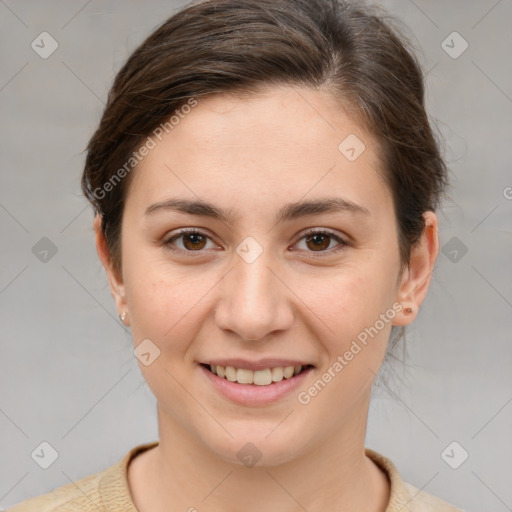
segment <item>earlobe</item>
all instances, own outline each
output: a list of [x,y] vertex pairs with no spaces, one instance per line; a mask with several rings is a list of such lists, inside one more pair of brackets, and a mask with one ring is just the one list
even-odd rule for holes
[[404,271],[400,285],[398,289],[396,299],[402,306],[402,311],[394,318],[393,325],[401,326],[410,324],[416,317],[428,290],[430,283],[432,274],[439,250],[438,227],[437,217],[434,212],[428,211],[423,213],[424,221],[424,228],[420,240],[411,249],[411,253],[408,265]]
[[107,275],[112,296],[113,296],[119,316],[125,316],[121,321],[126,325],[130,325],[126,315],[127,307],[125,292],[125,288],[122,277],[117,276],[113,268],[107,243],[102,230],[102,217],[100,214],[96,214],[94,221],[94,225],[96,248],[98,255]]

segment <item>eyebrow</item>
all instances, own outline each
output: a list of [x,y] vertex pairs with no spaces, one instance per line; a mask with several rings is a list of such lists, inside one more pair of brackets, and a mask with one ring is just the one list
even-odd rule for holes
[[[279,210],[274,221],[275,224],[308,216],[329,213],[345,212],[358,214],[367,216],[371,215],[369,210],[363,206],[342,198],[335,197],[309,201],[288,203]],[[175,211],[186,214],[211,217],[226,223],[232,223],[236,219],[231,209],[227,211],[220,209],[209,203],[200,200],[170,199],[165,201],[152,204],[146,210],[144,215],[148,216],[160,211]]]

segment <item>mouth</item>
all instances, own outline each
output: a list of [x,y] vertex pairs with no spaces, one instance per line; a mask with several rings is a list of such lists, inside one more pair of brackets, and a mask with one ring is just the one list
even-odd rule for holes
[[237,384],[252,386],[273,386],[287,380],[291,380],[303,374],[308,373],[314,366],[310,364],[289,366],[278,366],[265,368],[254,370],[243,368],[237,368],[233,366],[228,366],[200,363],[200,365],[212,374],[224,380]]

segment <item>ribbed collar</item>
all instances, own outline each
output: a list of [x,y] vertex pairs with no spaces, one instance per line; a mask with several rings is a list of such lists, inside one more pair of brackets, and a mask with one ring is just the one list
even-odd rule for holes
[[[138,512],[132,500],[128,483],[128,467],[133,458],[139,454],[159,444],[159,440],[153,442],[139,445],[130,450],[118,463],[105,470],[100,481],[100,492],[103,502],[105,512],[119,512],[121,505],[123,512]],[[366,455],[380,467],[386,475],[390,484],[390,498],[385,512],[411,512],[409,505],[412,499],[408,490],[397,469],[391,460],[368,448],[365,448]],[[109,497],[115,497],[114,501],[110,502]]]

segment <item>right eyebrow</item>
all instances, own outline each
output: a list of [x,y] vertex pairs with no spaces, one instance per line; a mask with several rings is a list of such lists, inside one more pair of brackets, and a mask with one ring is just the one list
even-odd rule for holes
[[[343,198],[335,197],[309,201],[288,203],[281,208],[277,213],[275,220],[275,224],[299,218],[326,213],[345,212],[354,213],[367,216],[371,214],[369,210],[365,207]],[[226,223],[234,223],[235,217],[232,210],[225,211],[215,206],[210,203],[198,200],[190,200],[173,198],[150,205],[145,211],[145,215],[150,215],[160,211],[166,211],[170,210],[182,213],[201,216],[206,216],[220,220]]]

